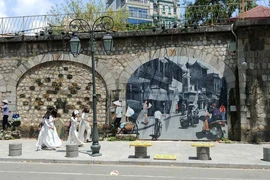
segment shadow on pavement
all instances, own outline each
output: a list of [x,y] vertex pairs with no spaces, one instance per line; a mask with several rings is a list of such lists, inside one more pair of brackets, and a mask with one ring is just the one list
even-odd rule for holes
[[216,138],[214,135],[209,132],[207,133],[200,131],[201,132],[196,132],[196,137],[199,139],[205,138],[205,137],[210,140],[215,140]]
[[190,157],[187,159],[192,160],[198,160],[197,157]]
[[149,156],[148,156],[144,158],[136,158],[135,155],[129,155],[128,158],[137,159],[149,159],[151,157]]

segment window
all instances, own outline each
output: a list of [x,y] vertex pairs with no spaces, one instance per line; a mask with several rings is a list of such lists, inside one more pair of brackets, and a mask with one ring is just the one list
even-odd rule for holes
[[177,14],[177,8],[174,8],[174,14]]
[[129,7],[130,15],[132,17],[137,17],[137,9],[132,7]]
[[167,6],[163,5],[162,13],[165,14],[166,14],[166,7]]
[[157,4],[154,4],[153,7],[153,11],[156,12],[158,11],[158,8]]
[[171,8],[172,7],[168,6],[168,14],[171,14]]
[[139,17],[142,18],[147,18],[147,10],[143,9],[139,9]]
[[130,15],[132,17],[143,18],[147,18],[147,10],[146,9],[142,9],[133,7],[129,7]]

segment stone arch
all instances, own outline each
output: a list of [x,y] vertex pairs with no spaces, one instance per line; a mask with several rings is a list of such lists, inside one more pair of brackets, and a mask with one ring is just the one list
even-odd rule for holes
[[[81,55],[76,58],[69,54],[59,53],[60,54],[54,53],[50,53],[46,54],[43,54],[35,56],[29,59],[18,66],[18,67],[11,76],[11,77],[7,83],[7,85],[3,84],[4,85],[0,85],[0,89],[3,89],[7,91],[10,91],[13,98],[10,105],[10,109],[17,111],[16,106],[17,83],[18,83],[20,79],[26,72],[39,65],[44,63],[62,61],[73,62],[81,64],[86,66],[92,68],[91,58],[89,56],[81,54]],[[106,90],[106,94],[108,94],[108,90],[115,89],[115,85],[114,80],[112,80],[113,77],[110,71],[100,62],[99,61],[96,65],[96,70],[97,74],[101,77],[105,84]]]
[[[80,111],[86,106],[91,106],[93,93],[92,88],[92,72],[87,66],[75,62],[59,61],[55,61],[51,63],[46,62],[38,65],[25,73],[18,82],[16,90],[17,94],[16,96],[17,100],[17,110],[23,119],[31,120],[33,123],[36,120],[40,121],[48,108],[51,106],[57,107],[61,120],[68,121],[72,112],[76,109]],[[98,112],[97,116],[97,120],[102,123],[106,121],[106,120],[102,112],[106,111],[107,96],[106,85],[102,78],[98,74],[96,77],[96,92],[98,96],[97,107]]]
[[204,62],[210,64],[220,72],[226,79],[228,86],[228,90],[235,87],[235,82],[236,78],[231,68],[225,63],[225,59],[224,57],[220,57],[213,53],[206,50],[200,49],[193,47],[171,47],[167,48],[163,48],[147,52],[134,59],[131,60],[131,61],[121,74],[119,80],[119,82],[123,84],[127,84],[129,78],[139,66],[153,59],[161,57],[176,56],[185,56],[191,58],[195,58],[199,59]]
[[[38,55],[33,57],[27,61],[23,62],[14,72],[11,77],[11,79],[8,85],[10,88],[15,86],[20,77],[27,71],[37,65],[45,62],[56,61],[68,61],[77,62],[85,65],[92,68],[92,64],[91,59],[89,56],[82,54],[75,58],[70,54],[66,54],[62,53],[63,54],[57,53],[47,53],[49,54],[44,54]],[[111,83],[106,83],[106,82],[110,81],[112,80],[110,80],[113,76],[109,70],[103,64],[99,62],[98,65],[96,63],[96,71],[103,79],[104,80],[107,85],[108,90],[115,89],[115,84]]]

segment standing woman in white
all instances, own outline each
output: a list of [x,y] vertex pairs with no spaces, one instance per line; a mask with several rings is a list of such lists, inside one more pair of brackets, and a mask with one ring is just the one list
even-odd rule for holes
[[47,149],[51,149],[55,150],[56,148],[61,146],[62,143],[57,133],[56,128],[54,124],[55,119],[57,115],[57,113],[56,109],[52,108],[51,109],[47,111],[45,115],[43,117],[43,124],[38,137],[38,142],[36,143],[37,149],[37,151],[41,150],[41,148],[45,146]]
[[[88,114],[89,116],[89,107],[85,107],[82,112],[81,119],[79,127],[79,139],[84,142],[86,141],[87,142],[91,142],[90,136],[91,134],[91,126],[89,124],[90,122]],[[85,135],[85,131],[87,132],[86,137]]]
[[67,142],[68,144],[72,144],[73,143],[78,144],[78,146],[82,146],[84,145],[83,141],[81,141],[78,137],[78,133],[76,129],[78,120],[77,121],[77,117],[79,113],[78,109],[77,111],[76,109],[72,114],[71,119],[70,118],[71,125],[69,130],[69,134]]

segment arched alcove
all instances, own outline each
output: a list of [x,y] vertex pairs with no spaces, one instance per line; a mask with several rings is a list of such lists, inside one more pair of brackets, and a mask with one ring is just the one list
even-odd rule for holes
[[[57,106],[59,113],[61,119],[65,121],[69,120],[71,112],[75,109],[82,110],[84,105],[92,106],[92,70],[90,65],[84,61],[86,57],[79,58],[79,59],[63,60],[60,59],[56,60],[50,60],[46,55],[42,56],[40,55],[30,59],[18,67],[12,77],[13,81],[8,82],[17,82],[12,84],[8,87],[14,88],[16,100],[15,105],[22,118],[28,121],[35,121],[39,122],[41,117],[42,117],[49,106]],[[96,88],[98,99],[97,120],[103,123],[106,121],[107,97],[108,89],[102,76],[98,73],[96,73]]]
[[[214,133],[203,133],[202,130],[206,112],[206,109],[215,104],[218,110],[222,103],[227,107],[228,98],[227,96],[229,88],[234,88],[235,77],[231,69],[225,63],[225,59],[221,62],[221,57],[208,53],[203,50],[179,47],[180,48],[174,48],[160,49],[153,52],[148,52],[133,60],[121,75],[120,82],[126,84],[125,93],[126,104],[135,110],[135,117],[139,130],[140,138],[145,139],[151,139],[154,134],[155,119],[154,116],[156,110],[160,110],[162,114],[162,120],[163,124],[160,139],[201,140],[207,140],[220,138]],[[143,103],[146,99],[152,105],[148,110],[148,125],[142,124],[144,118]],[[195,122],[189,122],[189,106],[191,102],[194,106],[194,110],[198,111]],[[220,117],[220,119],[225,126],[219,128],[227,128],[226,123],[226,116]],[[187,125],[181,124],[182,121],[187,122]]]

